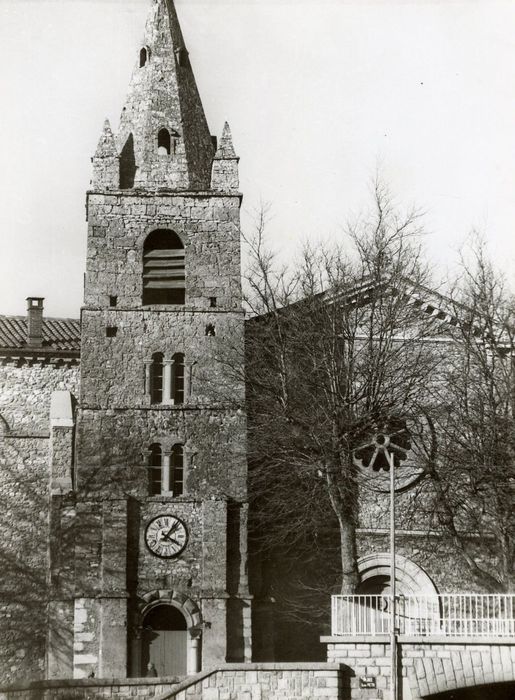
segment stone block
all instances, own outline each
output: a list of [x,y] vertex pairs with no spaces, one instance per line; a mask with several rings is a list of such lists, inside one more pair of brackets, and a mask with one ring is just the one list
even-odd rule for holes
[[455,682],[454,666],[450,658],[445,658],[443,661],[443,668],[445,677],[447,682],[451,684]]

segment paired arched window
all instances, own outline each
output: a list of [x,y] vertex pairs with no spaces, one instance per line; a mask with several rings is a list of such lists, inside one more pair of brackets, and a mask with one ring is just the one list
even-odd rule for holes
[[153,443],[149,449],[149,489],[150,495],[162,495],[179,496],[184,493],[184,448],[182,444],[174,444],[170,451],[163,450],[162,446],[158,443]]
[[185,304],[185,255],[183,243],[175,232],[162,229],[151,232],[144,243],[143,256],[143,305],[162,304]]
[[153,354],[149,369],[147,380],[147,390],[150,394],[152,404],[168,404],[179,405],[184,403],[185,389],[185,362],[183,353],[178,353],[174,354],[171,360],[164,359],[164,355],[158,352]]

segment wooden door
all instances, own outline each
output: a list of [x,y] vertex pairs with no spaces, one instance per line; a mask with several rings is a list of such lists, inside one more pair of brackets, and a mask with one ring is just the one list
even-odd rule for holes
[[149,645],[149,661],[153,663],[156,669],[158,677],[175,676],[185,676],[187,672],[187,631],[164,630],[154,631],[153,637]]

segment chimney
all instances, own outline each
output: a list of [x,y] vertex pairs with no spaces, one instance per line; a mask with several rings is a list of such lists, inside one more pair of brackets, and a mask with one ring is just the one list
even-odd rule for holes
[[29,346],[36,347],[40,347],[43,342],[43,304],[44,298],[36,297],[27,297],[27,342]]

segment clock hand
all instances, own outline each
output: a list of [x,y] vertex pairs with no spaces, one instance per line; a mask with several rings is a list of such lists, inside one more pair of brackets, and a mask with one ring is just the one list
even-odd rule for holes
[[161,541],[166,540],[170,541],[171,542],[180,546],[180,544],[177,540],[173,538],[167,533],[166,536],[164,533],[161,537]]
[[179,523],[177,521],[164,536],[165,539],[168,539],[171,534],[179,527]]

